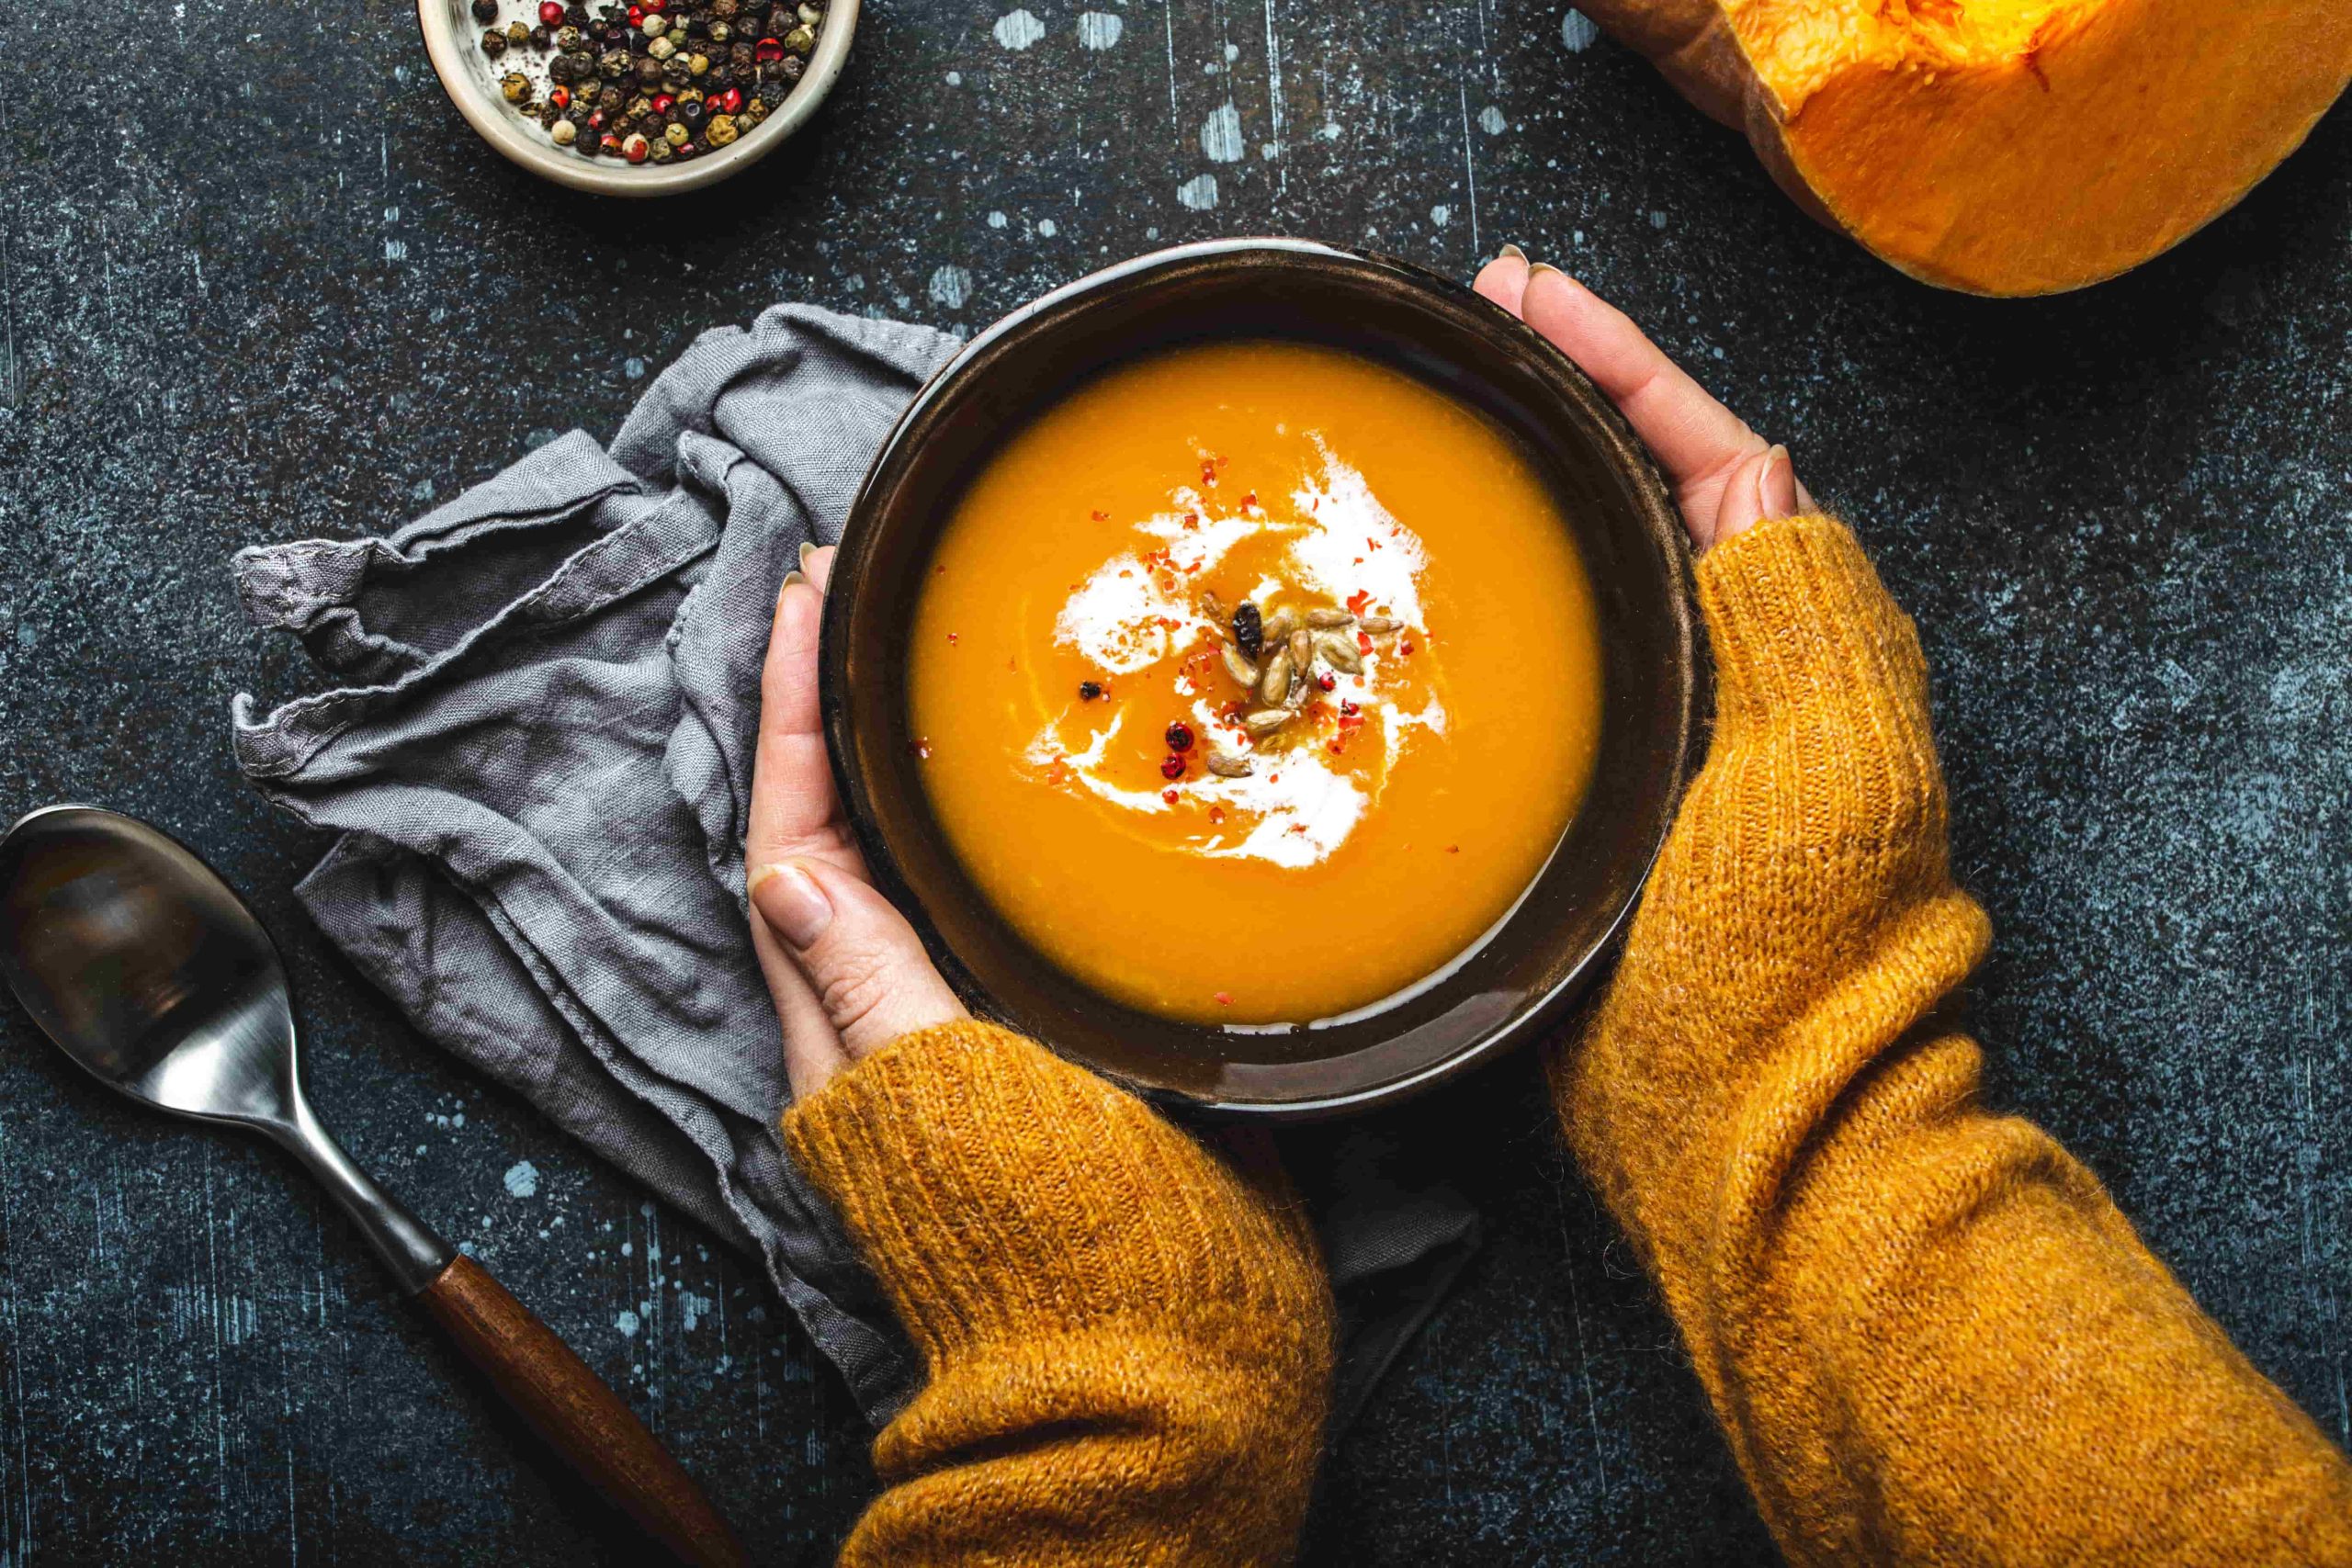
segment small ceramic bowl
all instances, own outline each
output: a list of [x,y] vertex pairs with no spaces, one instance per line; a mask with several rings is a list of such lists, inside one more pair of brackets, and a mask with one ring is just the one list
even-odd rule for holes
[[861,0],[832,0],[802,77],[779,108],[729,146],[685,162],[636,164],[556,146],[542,129],[503,102],[498,83],[508,72],[544,59],[528,50],[494,59],[484,54],[466,0],[418,0],[418,16],[426,51],[445,91],[468,123],[498,152],[534,174],[575,189],[611,196],[643,197],[683,193],[720,181],[764,157],[813,116],[840,75],[854,39]]
[[[1708,696],[1681,523],[1651,458],[1613,408],[1572,363],[1507,313],[1462,287],[1396,261],[1303,241],[1229,240],[1177,247],[1113,267],[1047,295],[979,334],[921,391],[876,458],[854,510],[828,592],[820,650],[822,710],[841,794],[877,880],[916,922],[942,969],[969,1005],[1159,1099],[1235,1114],[1295,1119],[1371,1107],[1435,1083],[1553,1025],[1604,967],[1678,805]],[[909,625],[933,547],[964,487],[1011,434],[1094,371],[1178,342],[1233,337],[1302,339],[1348,349],[1402,369],[1496,420],[1525,450],[1567,518],[1594,588],[1604,649],[1601,739],[1590,794],[1528,892],[1476,948],[1383,1010],[1276,1033],[1183,1023],[1132,1010],[1086,987],[1025,944],[963,871],[931,813],[913,744],[906,697]]]

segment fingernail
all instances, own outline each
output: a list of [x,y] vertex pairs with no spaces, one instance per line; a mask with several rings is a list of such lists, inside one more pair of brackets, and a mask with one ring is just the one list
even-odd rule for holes
[[1514,243],[1505,243],[1500,248],[1498,254],[1498,259],[1506,258],[1523,262],[1527,260],[1526,254]]
[[797,950],[806,951],[820,938],[833,919],[833,908],[816,880],[799,867],[789,863],[760,867],[748,881],[749,897],[763,921],[780,940]]
[[1545,274],[1552,274],[1565,278],[1568,276],[1560,269],[1549,263],[1538,261],[1531,264],[1530,277],[1531,283],[1535,276]]
[[1798,509],[1797,490],[1791,456],[1784,445],[1774,445],[1758,474],[1758,511],[1760,518],[1780,518],[1793,514]]
[[788,571],[782,584],[783,588],[787,588],[797,583],[806,582],[807,579],[798,568]]
[[799,547],[799,567],[805,571],[817,547],[812,540],[804,540]]

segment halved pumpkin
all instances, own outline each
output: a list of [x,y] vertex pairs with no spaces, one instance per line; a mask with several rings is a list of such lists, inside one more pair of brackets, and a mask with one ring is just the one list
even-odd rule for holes
[[1652,60],[1695,105],[1746,133],[1779,182],[1806,208],[1905,273],[1947,288],[2002,297],[2061,292],[2109,278],[2160,254],[2226,210],[2297,147],[2352,80],[2352,0],[1578,0],[1597,23]]

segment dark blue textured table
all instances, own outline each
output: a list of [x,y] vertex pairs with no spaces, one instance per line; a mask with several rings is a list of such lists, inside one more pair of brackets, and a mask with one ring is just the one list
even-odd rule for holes
[[[478,145],[440,94],[401,3],[93,0],[18,17],[0,43],[18,96],[0,148],[0,813],[69,795],[139,811],[199,845],[252,893],[283,940],[308,1016],[316,1099],[358,1156],[533,1302],[664,1433],[771,1562],[822,1561],[870,1489],[857,1418],[748,1267],[419,1039],[320,943],[288,893],[322,845],[241,787],[224,745],[228,695],[300,690],[300,659],[241,625],[223,564],[245,542],[381,530],[573,424],[608,435],[647,377],[698,332],[788,297],[971,329],[1051,285],[1161,243],[1230,231],[1282,231],[1374,246],[1460,276],[1507,238],[1587,276],[1798,458],[1814,489],[1852,517],[1925,634],[1955,806],[1955,861],[1999,931],[1973,1005],[2004,1102],[2044,1121],[2082,1154],[2251,1357],[2341,1440],[2352,1427],[2343,1303],[2352,1290],[2352,115],[2343,112],[2235,214],[2133,277],[2072,299],[1997,305],[1928,292],[1814,227],[1771,189],[1741,143],[1687,111],[1645,68],[1549,0],[1408,7],[1102,0],[1025,0],[1035,28],[959,0],[877,0],[847,77],[816,128],[732,186],[656,207],[602,204],[537,184]],[[610,1521],[520,1441],[281,1159],[256,1145],[145,1118],[72,1074],[11,1007],[0,1027],[0,1562],[617,1562]],[[1524,1060],[1423,1101],[1413,1121],[1490,1211],[1492,1245],[1335,1456],[1306,1557],[1316,1564],[1730,1563],[1772,1557],[1657,1302],[1553,1138]]]

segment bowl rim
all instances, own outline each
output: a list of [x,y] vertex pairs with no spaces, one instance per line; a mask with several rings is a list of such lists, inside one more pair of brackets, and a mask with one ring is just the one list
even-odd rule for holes
[[1692,548],[1673,496],[1651,452],[1612,402],[1572,359],[1515,316],[1459,282],[1409,262],[1364,249],[1285,236],[1240,236],[1186,243],[1129,258],[1066,283],[1013,310],[972,337],[923,383],[877,448],[853,501],[823,604],[820,641],[820,704],[831,770],[853,832],[881,890],[901,909],[948,976],[959,995],[994,998],[949,951],[876,819],[865,780],[849,765],[854,728],[847,697],[850,621],[867,562],[870,530],[858,525],[876,502],[876,482],[964,374],[1004,339],[1043,315],[1066,310],[1097,293],[1192,263],[1285,254],[1369,268],[1457,304],[1472,301],[1499,330],[1519,334],[1574,389],[1608,439],[1648,529],[1668,543],[1677,589],[1668,606],[1683,660],[1684,720],[1657,832],[1619,907],[1577,960],[1531,1003],[1450,1054],[1392,1078],[1323,1095],[1278,1100],[1228,1099],[1143,1081],[1042,1040],[1041,1043],[1172,1111],[1268,1123],[1317,1121],[1392,1105],[1470,1072],[1552,1027],[1613,961],[1665,845],[1683,793],[1704,759],[1703,739],[1713,718],[1713,657],[1697,609]]
[[813,117],[843,72],[860,19],[862,0],[830,0],[823,30],[802,77],[780,108],[725,149],[683,164],[632,165],[564,151],[526,130],[521,120],[475,84],[465,52],[470,40],[458,30],[451,13],[457,0],[417,0],[417,19],[429,61],[445,95],[478,136],[512,163],[554,183],[593,194],[644,198],[684,193],[725,179],[763,158]]

